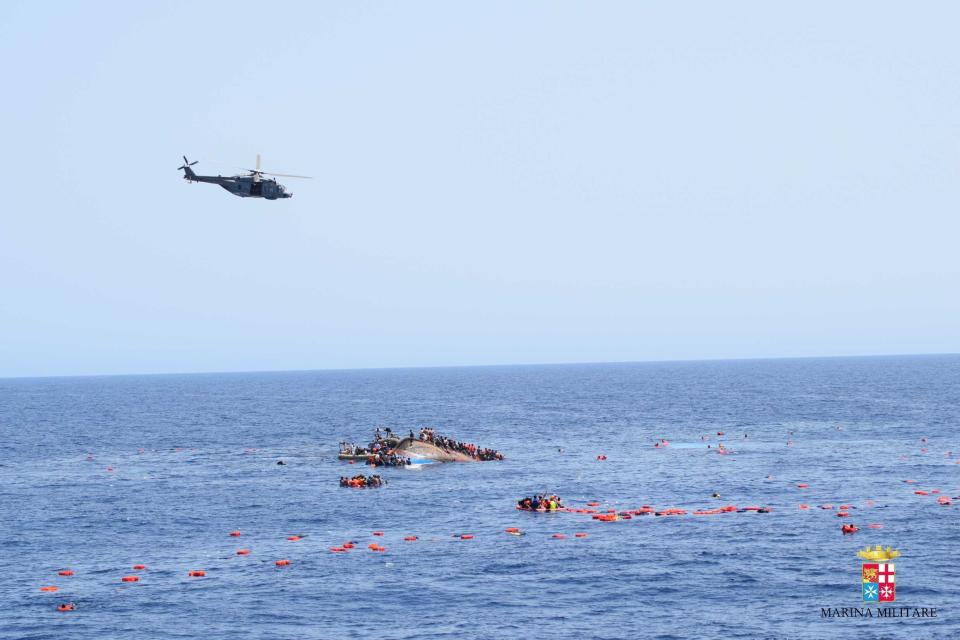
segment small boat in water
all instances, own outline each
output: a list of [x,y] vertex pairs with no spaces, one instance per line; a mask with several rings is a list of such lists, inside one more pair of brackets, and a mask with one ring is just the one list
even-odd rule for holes
[[344,460],[362,462],[366,462],[370,459],[370,454],[363,453],[361,454],[352,453],[341,451],[337,456],[339,460]]
[[349,442],[343,441],[339,443],[340,449],[338,456],[338,460],[361,462],[368,462],[379,452],[395,449],[401,439],[388,430],[385,435],[382,436],[378,427],[374,440],[366,447],[361,447]]

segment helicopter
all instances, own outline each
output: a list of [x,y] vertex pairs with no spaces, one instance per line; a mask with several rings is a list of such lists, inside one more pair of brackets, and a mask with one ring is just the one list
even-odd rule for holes
[[208,176],[198,175],[190,168],[199,161],[191,162],[183,155],[184,164],[177,169],[184,171],[184,179],[190,182],[199,182],[217,184],[231,193],[239,197],[245,197],[263,198],[271,200],[290,198],[294,195],[286,191],[285,187],[272,178],[264,178],[264,176],[289,177],[309,179],[309,176],[271,173],[261,171],[261,155],[257,153],[255,169],[247,169],[247,175],[223,176]]

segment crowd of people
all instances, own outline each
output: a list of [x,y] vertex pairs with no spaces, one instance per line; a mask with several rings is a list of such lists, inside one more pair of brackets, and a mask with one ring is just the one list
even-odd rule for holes
[[340,487],[359,488],[374,488],[382,486],[385,483],[379,475],[366,476],[362,475],[358,475],[351,478],[347,477],[340,477]]
[[340,448],[340,453],[344,455],[353,455],[357,456],[362,455],[368,455],[372,452],[370,447],[361,447],[351,442],[344,442],[339,442]]
[[340,454],[350,456],[363,457],[365,462],[373,466],[388,466],[401,467],[410,464],[410,458],[396,454],[393,449],[381,442],[375,441],[368,447],[361,447],[357,446],[352,443],[344,442],[340,442]]
[[535,496],[522,498],[517,503],[518,508],[522,510],[535,511],[543,510],[548,511],[554,511],[563,507],[561,500],[557,495],[536,495]]
[[[377,426],[373,441],[366,447],[359,446],[351,442],[340,442],[340,450],[341,458],[359,462],[364,462],[375,467],[404,467],[411,464],[410,458],[397,452],[396,448],[402,440],[402,436],[388,427],[383,429]],[[480,461],[502,460],[503,456],[500,452],[487,448],[480,448],[473,444],[459,441],[448,437],[436,434],[432,428],[421,428],[419,435],[419,440],[433,444],[443,449],[462,453]],[[379,475],[369,476],[358,475],[353,477],[340,477],[340,486],[357,488],[382,486],[383,482]],[[538,496],[538,507],[541,499],[545,508],[551,503],[543,496]],[[411,439],[416,438],[412,429],[408,434]]]
[[390,427],[384,427],[382,431],[378,425],[375,430],[374,443],[378,443],[384,446],[393,446],[401,440],[401,436],[393,432]]
[[[375,431],[374,438],[367,446],[363,447],[352,442],[340,441],[340,453],[345,455],[358,456],[364,456],[381,453],[392,449],[401,441],[401,436],[393,432],[390,427],[381,428],[377,427]],[[413,437],[412,430],[409,436]]]
[[409,465],[411,462],[410,458],[395,453],[391,450],[385,450],[369,455],[367,459],[368,464],[375,466],[382,466],[401,467]]
[[503,460],[503,455],[498,451],[487,448],[480,448],[474,444],[461,442],[448,437],[436,434],[433,429],[424,427],[420,429],[419,440],[431,443],[445,449],[462,453],[480,461],[484,461]]

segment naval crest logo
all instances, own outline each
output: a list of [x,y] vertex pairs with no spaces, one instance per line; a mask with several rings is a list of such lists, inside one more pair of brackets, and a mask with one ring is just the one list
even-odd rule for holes
[[900,552],[888,546],[884,548],[877,544],[874,548],[868,546],[856,553],[862,560],[860,575],[860,586],[862,599],[867,606],[821,607],[819,615],[823,618],[868,618],[880,620],[894,618],[938,618],[938,609],[934,607],[898,606],[893,605],[896,599],[897,566],[893,561],[900,556]]
[[865,602],[894,602],[896,597],[896,565],[890,561],[900,556],[900,552],[889,547],[883,548],[878,544],[873,550],[868,547],[859,551],[857,555],[867,562],[862,562],[861,573],[862,597]]

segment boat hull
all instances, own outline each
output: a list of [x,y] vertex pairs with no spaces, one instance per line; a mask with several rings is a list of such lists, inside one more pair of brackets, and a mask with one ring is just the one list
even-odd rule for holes
[[338,460],[347,460],[360,461],[364,462],[368,461],[369,454],[351,454],[342,453],[338,454]]
[[449,450],[438,446],[432,443],[416,439],[409,438],[405,438],[399,442],[395,450],[396,453],[410,458],[419,460],[423,459],[442,462],[474,462],[475,459],[458,451]]

